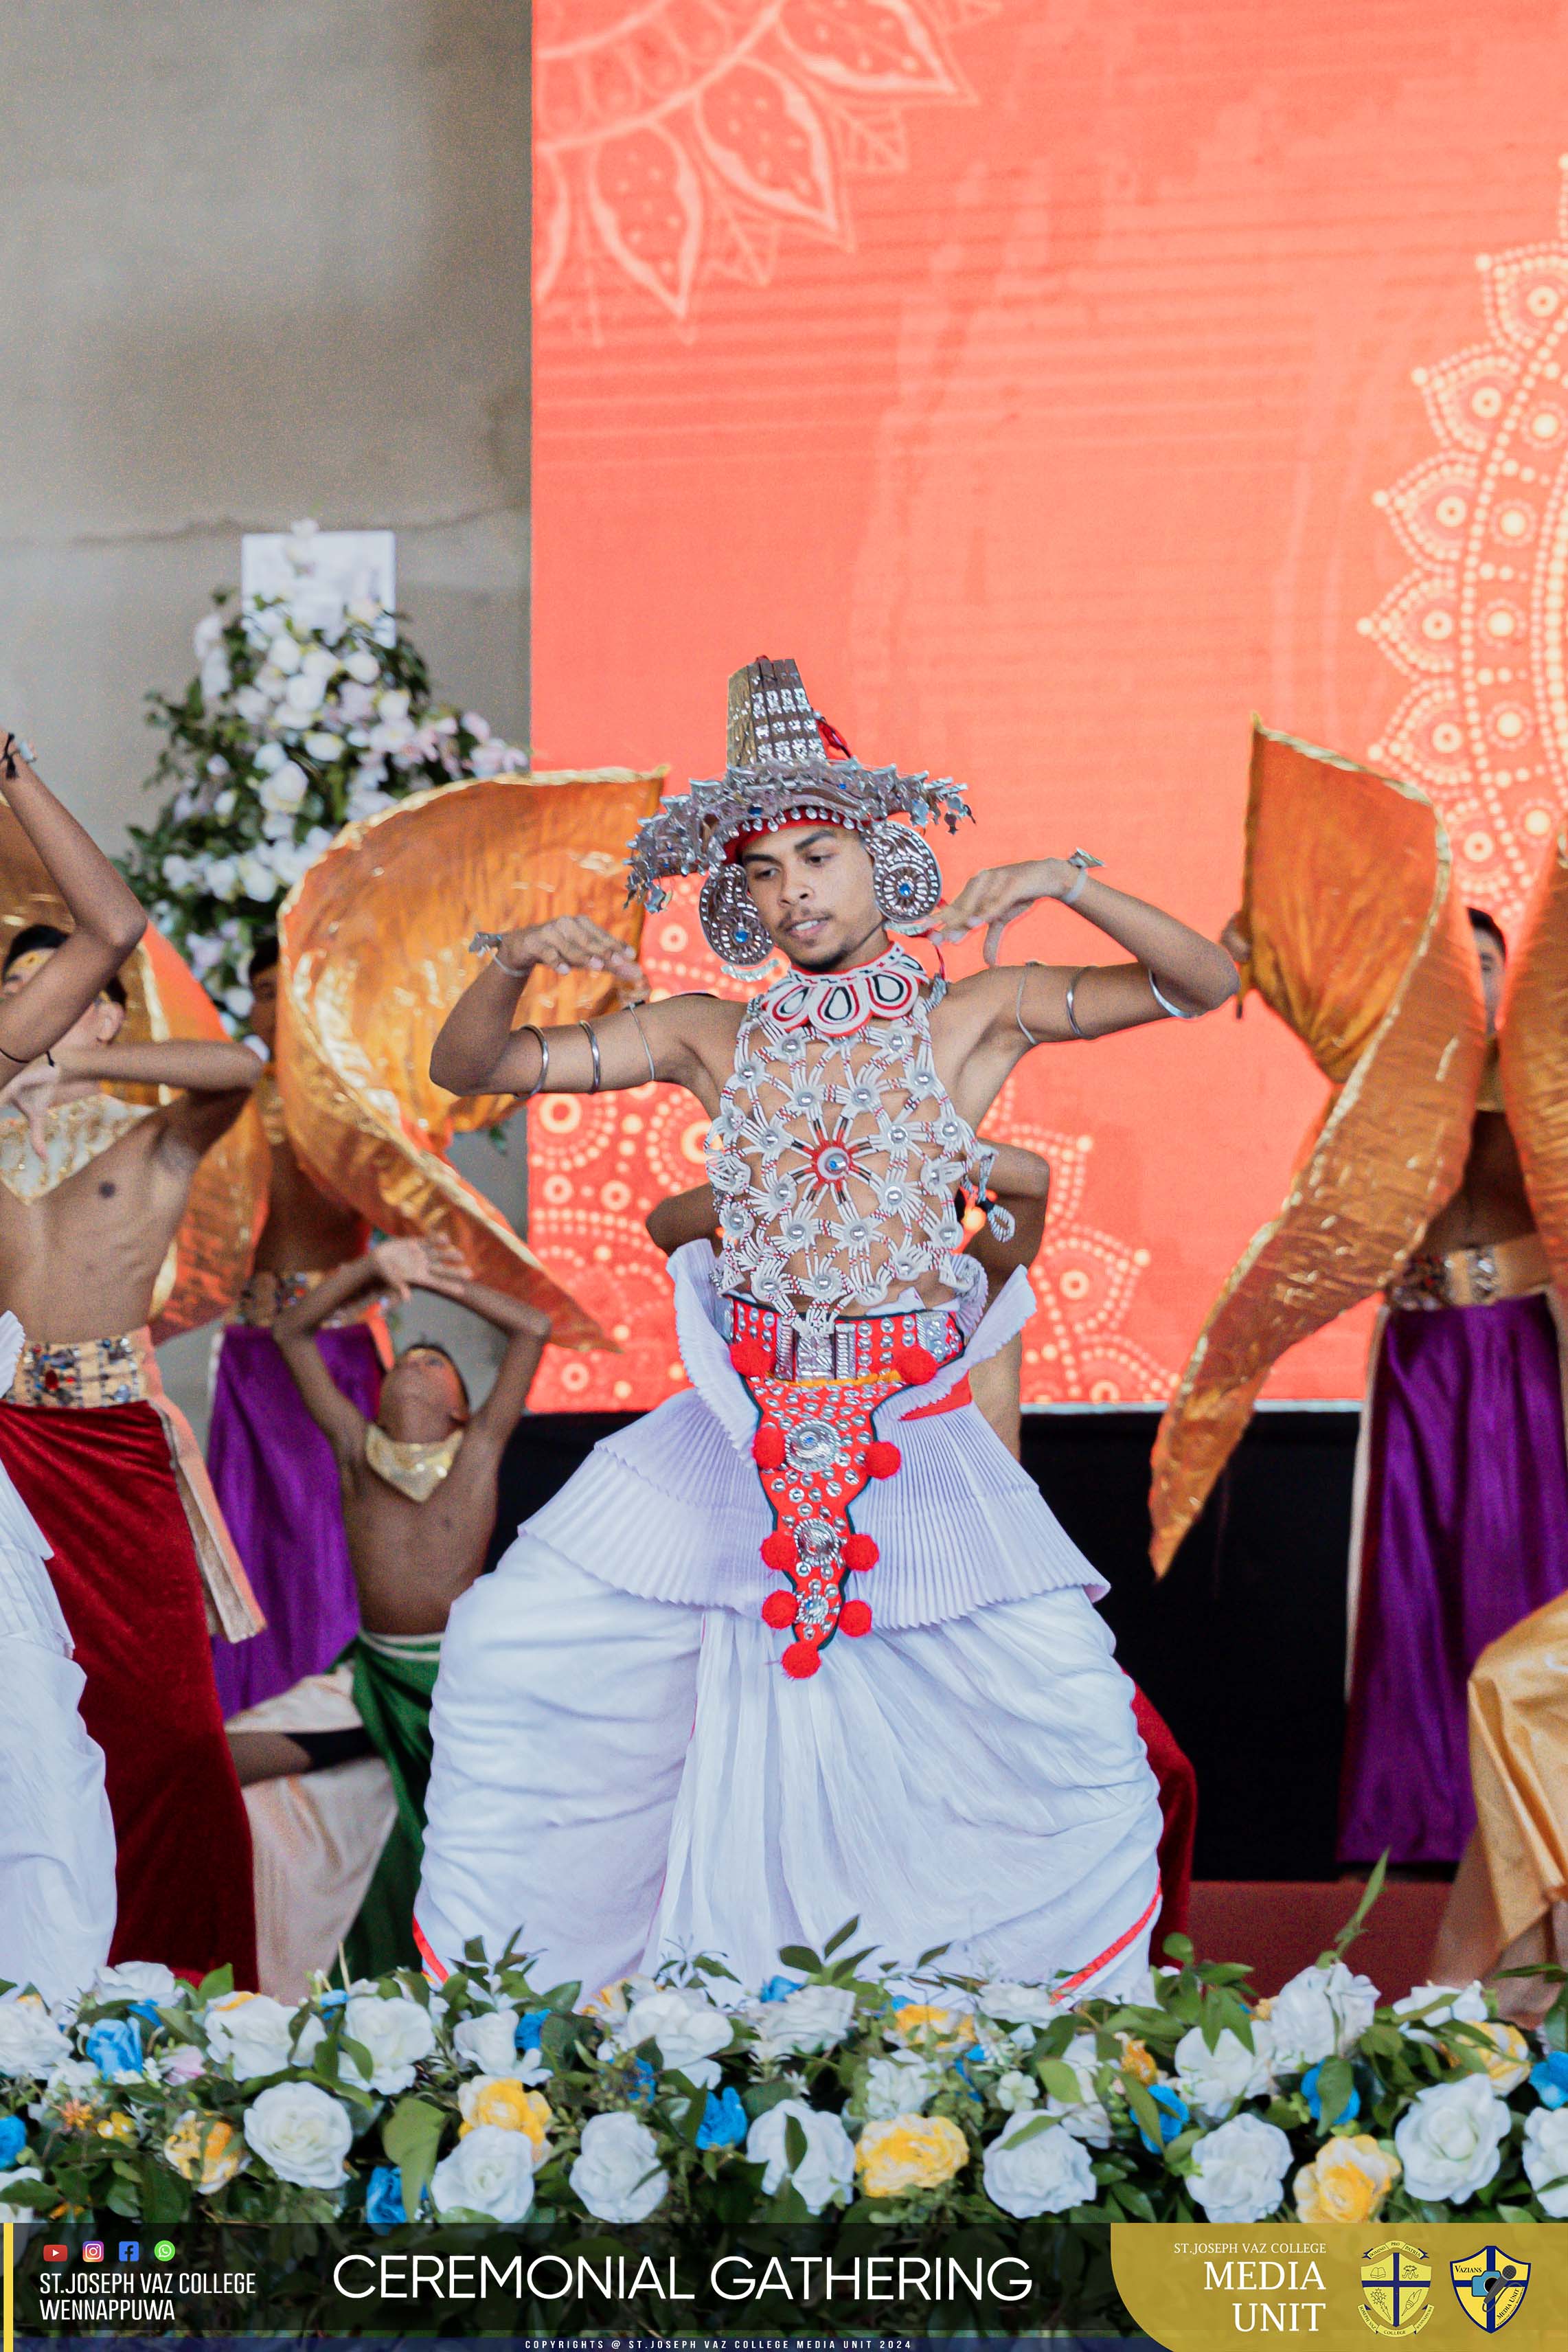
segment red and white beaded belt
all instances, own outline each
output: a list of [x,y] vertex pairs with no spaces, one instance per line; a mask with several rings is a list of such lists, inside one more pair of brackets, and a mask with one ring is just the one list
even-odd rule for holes
[[[760,1612],[766,1624],[793,1633],[779,1663],[797,1679],[813,1675],[836,1632],[857,1637],[872,1630],[872,1610],[866,1600],[843,1596],[846,1576],[875,1568],[880,1553],[873,1538],[851,1528],[848,1511],[871,1479],[894,1476],[903,1465],[899,1447],[874,1435],[873,1412],[902,1387],[922,1385],[964,1351],[965,1339],[956,1313],[932,1308],[839,1321],[831,1336],[835,1369],[831,1374],[787,1376],[779,1366],[792,1334],[772,1309],[727,1295],[721,1303],[731,1362],[758,1410],[752,1452],[775,1524],[759,1547],[765,1565],[789,1580],[764,1599]],[[964,1381],[915,1418],[952,1410],[970,1401]]]

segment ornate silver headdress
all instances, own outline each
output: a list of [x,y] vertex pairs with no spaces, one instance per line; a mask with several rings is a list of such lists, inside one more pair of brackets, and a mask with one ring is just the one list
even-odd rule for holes
[[667,901],[661,884],[672,876],[705,873],[699,912],[707,942],[726,963],[742,969],[765,962],[772,950],[741,869],[727,855],[737,838],[816,817],[863,834],[872,856],[878,905],[889,928],[899,929],[931,912],[941,900],[941,876],[935,855],[916,828],[941,820],[952,832],[970,811],[953,781],[862,766],[810,703],[795,661],[760,659],[734,673],[729,681],[726,772],[721,779],[694,782],[687,792],[664,798],[656,814],[642,822],[631,845],[627,891],[654,911]]

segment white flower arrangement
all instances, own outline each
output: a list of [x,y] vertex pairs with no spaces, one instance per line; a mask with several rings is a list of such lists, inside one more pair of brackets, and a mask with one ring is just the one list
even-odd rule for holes
[[149,719],[166,737],[149,789],[173,789],[153,824],[129,828],[133,846],[121,865],[128,879],[237,1029],[251,1010],[246,969],[256,940],[274,927],[279,904],[342,826],[433,785],[527,768],[527,753],[497,736],[481,715],[434,705],[425,666],[391,612],[367,596],[333,608],[311,578],[313,522],[296,523],[287,549],[298,584],[291,596],[244,603],[224,592],[193,632],[197,673],[181,696],[149,695]]

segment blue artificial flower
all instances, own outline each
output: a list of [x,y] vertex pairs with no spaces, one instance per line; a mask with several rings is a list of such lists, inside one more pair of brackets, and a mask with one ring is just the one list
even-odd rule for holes
[[539,2049],[541,2045],[543,2026],[550,2015],[550,2011],[541,2009],[523,2012],[518,2019],[514,2038],[516,2049],[522,2052]]
[[1157,2154],[1179,2135],[1190,2119],[1190,2107],[1171,2086],[1161,2084],[1147,2085],[1147,2095],[1159,2111],[1161,2147],[1157,2147],[1142,2124],[1138,2125],[1139,2137],[1151,2153]]
[[318,2007],[323,2014],[346,2005],[349,1996],[346,1990],[340,1989],[326,1992],[319,1997]]
[[154,2002],[143,2000],[130,2004],[130,2015],[144,2020],[152,2030],[157,2031],[163,2023]]
[[782,1975],[776,1975],[766,1981],[760,1989],[759,1997],[761,2001],[768,2003],[784,2000],[800,1989],[797,1981]]
[[974,2099],[981,2099],[982,2094],[976,2084],[970,2070],[973,2065],[986,2063],[986,2054],[982,2047],[976,2045],[953,2058],[952,2063],[954,2068],[964,2080],[969,2095]]
[[16,2164],[26,2145],[26,2125],[20,2116],[9,2116],[0,2117],[0,2168],[9,2168]]
[[1568,2099],[1568,2052],[1555,2051],[1531,2070],[1529,2079],[1544,2105],[1552,2109],[1562,2106]]
[[408,2219],[403,2200],[401,2174],[397,2166],[381,2165],[372,2169],[367,2187],[365,2210],[366,2221],[372,2231],[382,2234],[404,2225]]
[[698,2148],[727,2147],[740,2145],[747,2137],[748,2119],[740,2097],[733,2086],[726,2085],[720,2095],[707,2093],[703,2121],[696,2135],[695,2145]]
[[141,2027],[130,2017],[120,2019],[103,2019],[94,2025],[86,2037],[84,2046],[88,2059],[105,2075],[111,2077],[121,2072],[141,2072],[144,2061]]
[[635,2103],[641,2105],[651,2104],[657,2086],[657,2078],[653,2068],[647,2061],[634,2057],[631,2065],[633,2085],[632,2096]]
[[[1323,2122],[1322,2105],[1319,2088],[1323,2062],[1318,2062],[1302,2076],[1301,2089],[1313,2121]],[[1331,2126],[1345,2124],[1356,2118],[1362,2110],[1360,2091],[1353,2084],[1347,2099],[1331,2121]]]

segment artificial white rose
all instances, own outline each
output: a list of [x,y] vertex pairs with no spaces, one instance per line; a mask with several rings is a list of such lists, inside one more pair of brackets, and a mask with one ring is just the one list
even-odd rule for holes
[[267,859],[270,870],[286,891],[293,887],[314,861],[314,856],[308,845],[280,840],[268,845]]
[[374,626],[385,614],[386,609],[375,597],[362,593],[348,600],[345,609],[348,617],[366,626]]
[[238,689],[234,698],[235,708],[238,716],[252,725],[263,724],[268,717],[271,706],[270,698],[257,684],[252,684]]
[[[213,2060],[228,2065],[236,2083],[275,2074],[292,2064],[306,2065],[326,2036],[319,2019],[297,2007],[284,2005],[268,1996],[240,1992],[209,2002],[201,2014]],[[294,2030],[302,2014],[305,2020],[295,2043]]]
[[[418,2062],[431,2054],[435,2047],[435,2032],[428,2010],[408,1996],[388,1998],[373,1995],[351,1997],[345,2006],[344,2039],[362,2044],[373,2062],[368,2087],[383,2095],[407,2088],[414,2080]],[[350,2071],[358,2076],[358,2067],[350,2063]]]
[[872,2058],[867,2064],[862,2099],[863,2111],[867,2121],[884,2121],[904,2113],[918,2114],[941,2085],[946,2068],[942,2063],[911,2049],[900,2049],[887,2056]]
[[1511,2114],[1483,2074],[1430,2086],[1417,2094],[1395,2130],[1395,2145],[1404,2168],[1404,2189],[1421,2201],[1465,2202],[1495,2177],[1500,2164],[1500,2147],[1510,2130]]
[[143,2000],[164,2005],[185,1997],[189,1989],[166,1965],[153,1961],[130,1961],[101,1969],[93,1979],[91,1993],[101,2001],[120,1999]]
[[747,2003],[746,2017],[755,2030],[759,2054],[768,2059],[827,2051],[843,2039],[854,2016],[855,1996],[848,1988],[821,1985],[802,1987],[779,2001]]
[[1036,2105],[1040,2096],[1040,2086],[1034,2078],[1017,2070],[1010,2070],[1000,2076],[995,2087],[996,2103],[1008,2114],[1018,2114]]
[[266,810],[291,814],[298,809],[309,791],[309,779],[306,772],[294,761],[285,759],[267,773],[257,793],[261,804]]
[[483,716],[476,711],[469,710],[462,713],[462,726],[476,742],[481,743],[490,739],[492,731],[490,725]]
[[279,605],[270,604],[264,607],[247,609],[245,614],[244,625],[246,635],[255,643],[268,644],[287,628],[287,616]]
[[[590,2213],[607,2223],[628,2224],[645,2221],[664,2200],[669,2187],[668,2177],[658,2162],[658,2144],[653,2134],[628,2110],[592,2116],[582,2128],[580,2153],[570,2171],[570,2185]],[[526,2135],[507,2135],[521,2140]]]
[[233,814],[237,804],[237,794],[230,786],[220,793],[214,803],[214,814],[221,822],[226,822]]
[[186,958],[197,978],[202,978],[224,959],[224,945],[222,941],[204,935],[188,934],[185,942]]
[[262,2092],[246,2111],[242,2126],[247,2144],[280,2178],[296,2185],[328,2189],[340,2187],[348,2177],[344,2162],[354,2137],[352,2118],[344,2105],[316,2084],[302,2083],[278,2084]]
[[1400,2021],[1408,2039],[1430,2044],[1437,2038],[1434,2030],[1455,2021],[1479,2024],[1487,2021],[1488,2013],[1487,1999],[1479,1982],[1474,1981],[1462,1989],[1428,1983],[1416,1988],[1392,2004],[1393,2015]]
[[476,746],[470,757],[469,765],[476,775],[485,778],[527,766],[525,756],[497,738],[493,737]]
[[259,903],[268,903],[277,896],[277,876],[271,861],[259,849],[244,852],[235,862],[236,881],[246,896]]
[[350,821],[361,820],[393,804],[392,797],[385,792],[373,786],[364,787],[356,784],[351,788],[347,800],[347,816]]
[[1378,1999],[1376,1988],[1364,1977],[1354,1974],[1338,1959],[1326,1968],[1315,1965],[1299,1971],[1272,2000],[1268,2021],[1273,2046],[1276,2073],[1299,2074],[1331,2056],[1351,2056],[1373,2020]]
[[287,709],[297,719],[311,717],[319,710],[326,696],[326,681],[319,676],[302,669],[289,678],[284,698]]
[[1285,2174],[1291,2160],[1291,2143],[1282,2130],[1254,2115],[1244,2113],[1198,2138],[1193,2145],[1188,2191],[1212,2222],[1223,2224],[1249,2223],[1275,2213],[1281,2201]]
[[260,746],[254,754],[253,766],[264,774],[272,772],[284,764],[287,755],[283,746],[276,741],[269,741]]
[[323,646],[314,646],[304,651],[301,666],[303,673],[322,680],[330,679],[341,667],[335,655]]
[[[838,2116],[817,2110],[802,2098],[780,2101],[751,2123],[746,2145],[747,2160],[766,2167],[760,2189],[764,2196],[772,2196],[788,2178],[815,2217],[830,2203],[848,2203],[852,2188],[854,2169],[854,2146]],[[806,2140],[805,2152],[798,2165],[790,2167],[787,2146],[789,2119],[799,2122]]]
[[984,2017],[1002,2020],[1013,2023],[1041,2027],[1051,2023],[1061,2013],[1061,2005],[1045,1988],[1003,1980],[985,1986],[977,1997],[976,2006]]
[[1218,2120],[1240,2100],[1260,2095],[1270,2088],[1272,2045],[1270,2024],[1255,2018],[1251,2027],[1254,2047],[1250,2053],[1231,2028],[1223,2029],[1212,2052],[1207,2047],[1201,2029],[1194,2026],[1179,2040],[1173,2057],[1177,2090],[1191,2106],[1208,2120]]
[[406,720],[410,712],[411,696],[407,690],[399,688],[388,688],[377,698],[377,711],[383,720]]
[[718,2080],[718,2069],[712,2063],[716,2053],[729,2046],[733,2034],[732,2022],[703,1993],[665,1987],[635,2001],[614,2030],[614,2041],[627,2050],[653,2041],[657,2043],[666,2068],[685,2074],[694,2083],[709,2088]]
[[223,641],[225,623],[221,614],[215,611],[204,616],[197,624],[193,634],[193,646],[194,656],[198,662],[204,660]]
[[184,891],[195,877],[195,869],[184,856],[176,852],[165,856],[161,867],[162,877],[170,888],[176,891]]
[[219,650],[209,654],[202,663],[199,675],[200,688],[205,703],[211,704],[219,700],[229,691],[232,685],[232,673],[225,655]]
[[0,1995],[0,2076],[46,2075],[68,2056],[68,2044],[45,2002],[35,1993]]
[[1041,2123],[1040,2116],[1018,2112],[985,2149],[982,2172],[986,2193],[999,2209],[1021,2220],[1093,2202],[1097,2194],[1091,2160],[1083,2143],[1058,2123]]
[[1080,2086],[1080,2098],[1073,2102],[1061,2102],[1052,2095],[1047,2098],[1046,2112],[1063,2123],[1069,2131],[1092,2147],[1109,2147],[1112,2137],[1110,2119],[1096,2089],[1096,2074],[1100,2064],[1095,2038],[1092,2032],[1077,2034],[1063,2054],[1063,2062],[1071,2068]]
[[[49,2191],[47,2206],[39,2210],[6,2202],[0,2205],[0,2221],[19,2225],[36,2223],[45,2221],[57,2202],[54,2191]],[[0,2187],[8,2189],[25,2181],[43,2182],[44,2175],[38,2168],[30,2165],[16,2167],[0,2173]]]
[[303,660],[303,650],[295,637],[285,629],[276,635],[271,646],[269,656],[272,666],[286,676],[293,675],[300,669]]
[[458,2058],[482,2074],[522,2079],[523,2062],[515,2043],[519,2014],[515,2006],[504,2004],[462,2020],[453,2031],[453,2042]]
[[381,664],[376,656],[362,646],[348,656],[343,666],[350,678],[361,687],[371,687],[381,677]]
[[1554,2221],[1568,2218],[1568,2105],[1552,2110],[1543,2105],[1536,2107],[1526,2119],[1521,2157],[1525,2171],[1544,2212]]
[[94,2106],[101,2102],[102,2078],[98,2065],[91,2060],[63,2058],[50,2068],[44,2089],[42,2105],[57,2108],[73,2100],[82,2100]]
[[345,746],[343,736],[327,730],[317,730],[307,733],[303,739],[303,747],[312,758],[326,763],[334,763],[344,755]]
[[232,900],[239,886],[237,861],[231,856],[206,859],[204,877],[206,888],[214,896],[226,902]]
[[367,739],[370,749],[378,753],[397,754],[413,740],[414,730],[404,717],[381,720],[371,731]]
[[431,2197],[438,2214],[465,2209],[508,2225],[522,2221],[533,2202],[534,2149],[527,2133],[483,2124],[469,2132],[452,2153],[436,2164],[431,2181]]

